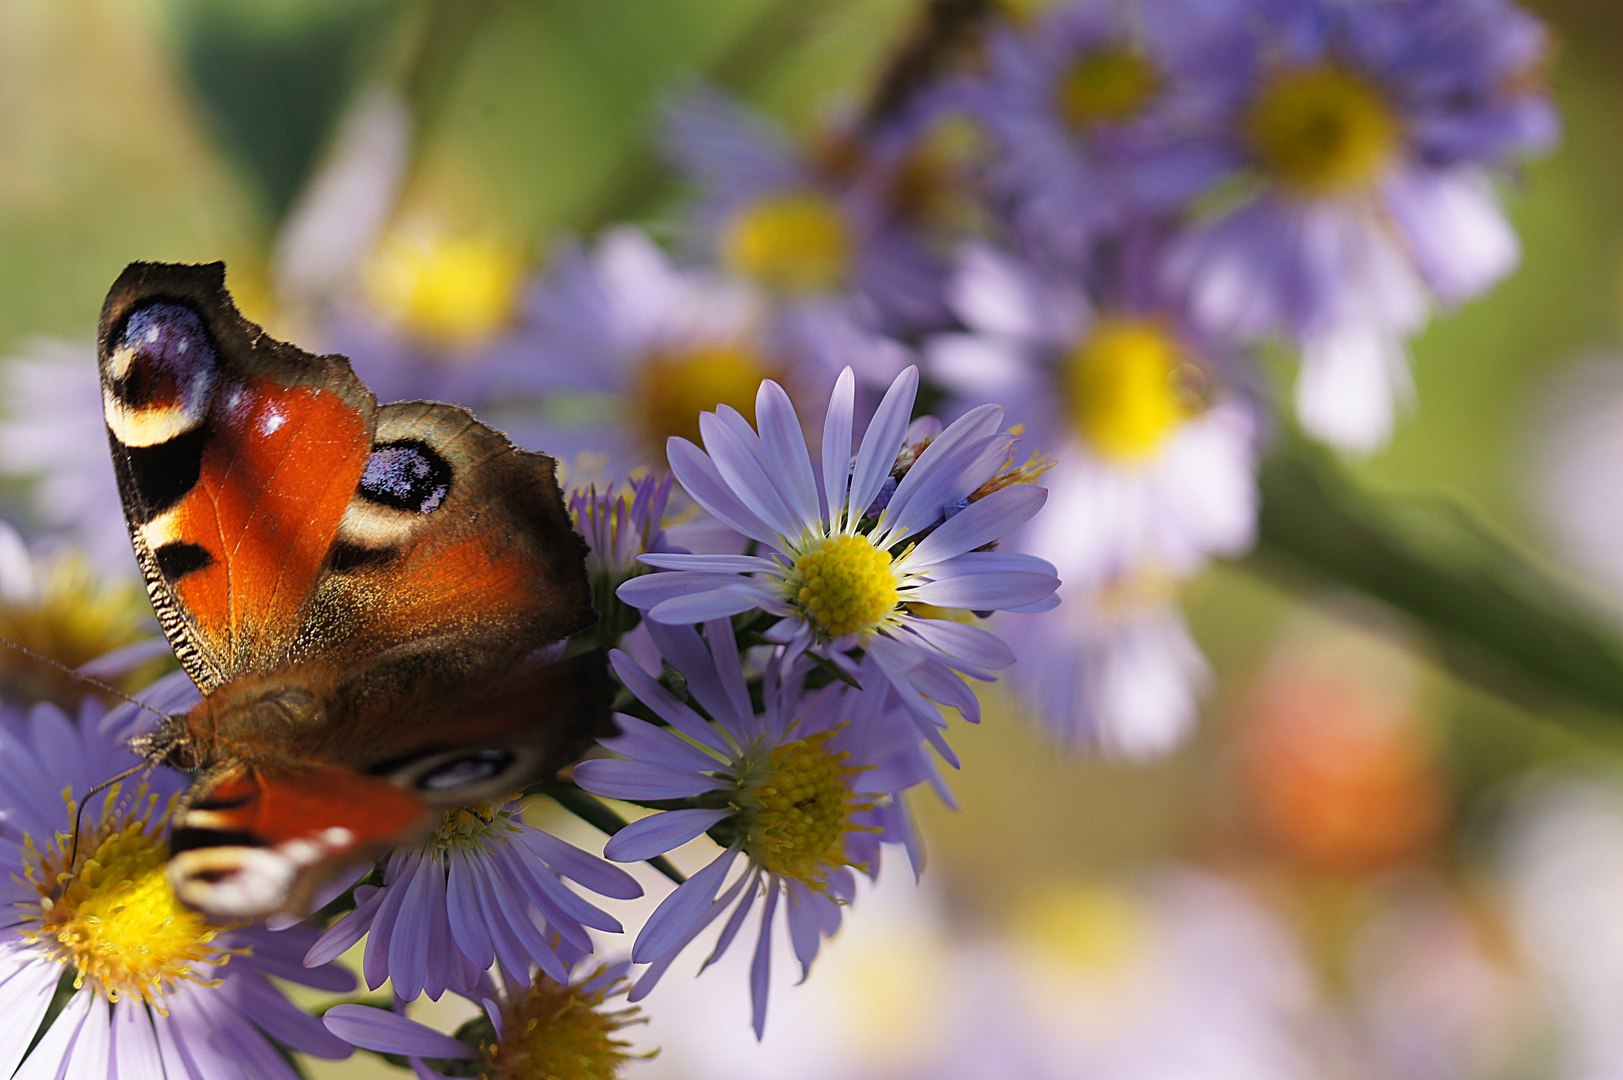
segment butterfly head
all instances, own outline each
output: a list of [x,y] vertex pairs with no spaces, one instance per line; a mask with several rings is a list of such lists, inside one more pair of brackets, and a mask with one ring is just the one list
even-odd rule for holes
[[163,764],[187,772],[196,770],[200,765],[195,738],[178,718],[166,716],[156,730],[134,736],[128,742],[129,750],[143,758],[147,765]]

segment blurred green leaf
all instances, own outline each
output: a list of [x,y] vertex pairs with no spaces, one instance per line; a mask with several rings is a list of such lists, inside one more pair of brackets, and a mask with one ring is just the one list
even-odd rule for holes
[[393,0],[367,0],[343,4],[303,5],[271,21],[255,5],[196,5],[179,18],[183,66],[216,136],[260,193],[270,222],[280,221],[307,176],[367,60],[400,8]]
[[1288,437],[1264,463],[1259,476],[1262,496],[1258,545],[1251,564],[1296,582],[1348,586],[1387,603],[1419,621],[1432,634],[1444,663],[1457,675],[1492,692],[1520,701],[1547,714],[1562,701],[1600,710],[1616,720],[1623,720],[1623,639],[1602,614],[1562,582],[1484,528],[1458,506],[1437,500],[1379,499],[1356,485],[1325,451]]

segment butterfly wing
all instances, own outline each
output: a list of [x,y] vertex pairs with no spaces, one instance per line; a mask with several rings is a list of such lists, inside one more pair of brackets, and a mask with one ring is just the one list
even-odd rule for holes
[[239,315],[223,288],[224,265],[182,266],[136,263],[125,270],[106,298],[99,328],[99,364],[110,444],[132,542],[161,625],[183,666],[206,694],[231,679],[282,664],[300,630],[300,613],[323,569],[334,536],[370,454],[376,401],[339,357],[317,357],[272,339]]
[[[247,918],[281,910],[302,913],[314,890],[339,867],[355,864],[426,831],[441,806],[472,806],[500,799],[578,759],[595,739],[614,733],[606,707],[613,691],[604,655],[595,651],[556,662],[524,661],[472,687],[440,651],[418,661],[402,655],[341,677],[327,696],[340,715],[294,764],[265,753],[264,741],[228,746],[226,763],[202,774],[175,821],[170,877],[183,900],[220,915]],[[445,722],[448,709],[458,714],[455,725]]]
[[[457,406],[418,402],[379,406],[340,356],[316,356],[274,340],[239,315],[224,289],[224,267],[133,264],[114,285],[104,306],[99,338],[103,395],[115,466],[134,546],[167,638],[206,698],[185,723],[193,746],[207,746],[202,773],[256,791],[252,818],[232,825],[181,822],[193,853],[233,847],[308,855],[322,868],[409,833],[432,802],[489,798],[554,772],[612,728],[601,658],[548,666],[535,656],[595,621],[582,541],[573,531],[549,456],[525,452]],[[401,794],[367,817],[365,797],[346,802],[335,793],[374,790],[381,783]],[[225,813],[201,780],[188,812]],[[233,878],[214,866],[178,878],[216,885]],[[318,704],[289,727],[284,706],[293,698]],[[290,895],[303,894],[313,873],[296,869]]]

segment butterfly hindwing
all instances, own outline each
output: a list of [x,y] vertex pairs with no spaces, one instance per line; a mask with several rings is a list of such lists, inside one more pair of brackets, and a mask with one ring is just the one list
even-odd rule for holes
[[584,563],[586,548],[569,519],[550,456],[523,451],[460,407],[435,403],[401,402],[378,409],[374,447],[338,527],[325,576],[312,597],[309,634],[330,661],[352,661],[400,650],[417,651],[425,638],[451,642],[460,650],[480,650],[494,662],[548,645],[590,625],[595,619]]

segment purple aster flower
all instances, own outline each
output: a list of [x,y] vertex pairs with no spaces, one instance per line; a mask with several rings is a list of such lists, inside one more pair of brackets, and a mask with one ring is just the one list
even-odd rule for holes
[[[282,1048],[329,1058],[344,1058],[351,1049],[285,998],[271,977],[338,993],[352,989],[353,978],[334,967],[305,968],[299,963],[315,932],[299,928],[282,933],[217,923],[179,903],[166,879],[168,812],[184,784],[179,774],[157,769],[132,790],[117,785],[88,804],[72,868],[73,796],[139,762],[125,744],[132,707],[103,719],[98,705],[86,703],[76,724],[49,703],[35,706],[24,725],[0,730],[0,861],[6,865],[0,889],[12,913],[0,935],[0,996],[7,1020],[0,1027],[0,1073],[31,1079],[64,1076],[157,1076],[203,1080],[243,1074],[297,1080]],[[30,1045],[65,974],[73,980],[65,1006],[30,1051]]]
[[1188,734],[1198,714],[1199,698],[1211,682],[1211,668],[1188,632],[1170,578],[1145,569],[1096,586],[1061,587],[1063,602],[1056,611],[1010,620],[1005,634],[1021,660],[1011,672],[1010,683],[1050,733],[1066,747],[1140,760],[1157,756],[1175,747]]
[[[629,1042],[615,1036],[627,1027],[644,1022],[636,1007],[604,1008],[608,1001],[625,993],[626,963],[604,964],[590,971],[578,967],[574,981],[557,981],[539,973],[526,985],[509,983],[511,990],[501,990],[487,982],[479,997],[485,1014],[463,1027],[455,1038],[408,1018],[399,1010],[393,1011],[359,1005],[340,1005],[328,1010],[322,1019],[331,1032],[358,1048],[407,1057],[420,1080],[439,1080],[448,1076],[427,1065],[428,1060],[458,1063],[451,1076],[477,1075],[493,1080],[529,1080],[541,1077],[615,1078],[626,1061],[648,1055],[631,1054]],[[474,1074],[462,1062],[476,1060]]]
[[765,668],[762,711],[752,705],[731,623],[720,618],[706,625],[704,638],[692,627],[649,627],[666,661],[685,677],[688,694],[712,719],[672,695],[624,653],[611,654],[616,672],[627,687],[670,728],[621,715],[622,734],[603,743],[623,758],[582,761],[573,774],[581,788],[602,796],[636,801],[689,799],[692,805],[660,812],[632,823],[609,840],[604,854],[619,861],[649,860],[707,832],[725,847],[721,854],[666,897],[644,925],[633,946],[632,960],[652,965],[637,981],[630,1000],[646,995],[685,947],[707,926],[731,911],[707,965],[724,953],[760,901],[759,929],[751,971],[753,1025],[758,1037],[764,1026],[774,921],[781,906],[804,975],[822,944],[839,927],[841,906],[855,897],[855,869],[877,877],[881,842],[905,842],[917,852],[899,793],[934,775],[916,728],[882,678],[867,678],[861,690],[836,683],[808,692],[803,662],[780,681],[780,665]]
[[641,887],[625,872],[523,822],[520,803],[449,809],[433,837],[423,844],[395,849],[384,864],[381,887],[363,884],[355,889],[356,908],[331,927],[311,949],[305,963],[318,964],[340,955],[366,935],[367,941],[362,971],[367,984],[376,990],[387,978],[400,998],[410,1001],[423,993],[435,1001],[447,990],[470,994],[493,962],[510,976],[528,972],[534,963],[554,979],[566,980],[569,963],[593,951],[587,927],[619,933],[620,923],[564,886],[565,876],[605,896],[629,900],[641,895]]
[[[668,451],[674,473],[688,494],[710,514],[760,546],[760,555],[643,555],[644,562],[671,572],[636,577],[621,587],[619,597],[661,623],[696,623],[758,609],[778,617],[766,636],[787,645],[788,662],[807,649],[855,673],[847,649],[867,650],[944,754],[951,755],[936,733],[938,701],[975,720],[979,706],[957,673],[984,679],[1015,660],[1003,641],[980,627],[919,615],[917,605],[976,611],[1013,610],[1048,605],[1058,582],[1051,564],[1034,556],[983,550],[1040,510],[1047,492],[1033,483],[1002,482],[1012,435],[1002,429],[1003,409],[984,404],[946,427],[915,459],[900,461],[919,376],[911,366],[891,384],[853,459],[851,455],[854,379],[849,369],[841,374],[830,400],[822,443],[822,476],[815,473],[795,409],[777,383],[763,382],[755,404],[759,433],[735,410],[725,407],[700,417],[707,454],[683,438],[672,439]],[[900,462],[906,466],[882,509],[873,509]]]
[[[76,551],[62,550],[44,558],[29,547],[8,523],[0,519],[0,636],[86,674],[130,689],[147,684],[173,656],[152,618],[146,596],[132,580],[104,581]],[[84,697],[98,693],[84,680],[11,648],[0,648],[0,717],[13,716],[39,701],[51,701],[64,708],[76,708]]]
[[941,268],[897,212],[896,185],[906,157],[893,139],[862,145],[841,134],[828,137],[824,154],[803,150],[756,112],[714,90],[700,90],[676,100],[667,112],[666,151],[697,189],[698,205],[691,225],[692,243],[709,259],[778,300],[789,320],[815,319],[836,311],[868,328],[894,333],[941,326],[946,318],[939,297]]
[[1229,162],[1228,148],[1217,125],[1222,101],[1207,88],[1207,73],[1234,51],[1242,26],[1228,0],[1178,0],[1075,0],[1055,6],[1025,26],[999,28],[988,39],[986,71],[961,92],[965,106],[989,130],[998,151],[993,178],[1007,196],[1015,227],[1022,236],[1067,263],[1083,258],[1089,242],[1120,231],[1145,216],[1175,213],[1222,174]]
[[934,336],[925,348],[930,374],[953,393],[956,410],[993,396],[1025,423],[1025,436],[1057,461],[1046,511],[1020,535],[1017,546],[1052,561],[1067,582],[1104,582],[1145,561],[1180,576],[1193,572],[1211,555],[1241,555],[1253,543],[1257,497],[1255,489],[1256,423],[1251,405],[1228,387],[1245,373],[1238,356],[1195,328],[1179,307],[1140,281],[1148,271],[1124,271],[1106,292],[1112,298],[1097,309],[1077,274],[1053,273],[1041,263],[978,244],[966,247],[948,296],[969,332]]
[[665,440],[674,435],[697,439],[699,412],[724,404],[747,411],[762,378],[781,378],[795,395],[810,400],[823,383],[814,374],[847,361],[888,378],[905,365],[906,349],[840,318],[807,318],[790,334],[760,292],[707,269],[676,267],[643,231],[628,225],[606,231],[592,251],[563,250],[535,301],[540,330],[534,363],[559,390],[580,395],[583,406],[571,420],[554,422],[549,448],[566,458],[583,449],[607,455],[609,470],[622,473],[644,464],[664,464]]
[[613,484],[600,493],[594,484],[570,490],[568,501],[575,528],[588,541],[587,571],[593,582],[594,603],[599,613],[599,623],[590,631],[599,647],[611,647],[639,623],[641,614],[618,599],[616,592],[621,584],[652,569],[639,561],[641,554],[687,550],[669,542],[664,526],[673,477],[667,472],[660,477],[648,474],[628,482],[629,491],[617,491]]
[[1297,389],[1297,410],[1308,430],[1353,449],[1370,450],[1390,433],[1393,405],[1411,392],[1401,342],[1424,322],[1432,304],[1454,305],[1483,291],[1515,266],[1519,247],[1491,185],[1492,172],[1510,165],[1516,155],[1545,148],[1556,138],[1557,118],[1537,76],[1548,47],[1542,25],[1508,0],[1400,0],[1388,3],[1346,3],[1339,0],[1254,0],[1254,19],[1266,27],[1230,69],[1225,124],[1234,156],[1230,179],[1238,196],[1196,224],[1173,253],[1169,277],[1189,294],[1194,314],[1211,326],[1246,335],[1282,334],[1301,345],[1303,370]]

